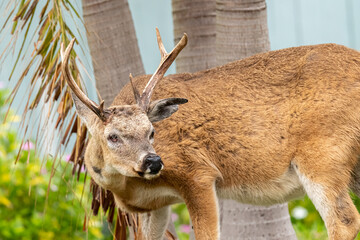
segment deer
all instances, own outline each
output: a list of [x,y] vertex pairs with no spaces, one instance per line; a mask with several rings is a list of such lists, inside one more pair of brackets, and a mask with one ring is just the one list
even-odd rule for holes
[[[122,211],[139,214],[141,226],[139,239],[163,239],[170,213],[169,206],[176,203],[186,202],[197,240],[220,239],[218,199],[231,199],[244,203],[259,205],[268,205],[282,203],[308,195],[324,221],[330,240],[349,240],[355,238],[360,228],[360,216],[349,194],[349,189],[360,197],[360,163],[358,158],[360,151],[360,56],[359,52],[340,45],[326,44],[296,47],[262,53],[218,67],[194,73],[183,73],[164,76],[166,71],[189,40],[186,33],[170,53],[166,52],[157,28],[156,30],[161,62],[154,74],[135,77],[130,76],[130,81],[116,97],[110,107],[104,107],[104,100],[98,104],[88,98],[73,79],[69,65],[69,56],[74,44],[74,38],[67,47],[61,46],[62,74],[70,88],[77,113],[92,135],[85,153],[85,168],[96,183],[113,193],[116,204]],[[137,89],[144,89],[141,94]]]

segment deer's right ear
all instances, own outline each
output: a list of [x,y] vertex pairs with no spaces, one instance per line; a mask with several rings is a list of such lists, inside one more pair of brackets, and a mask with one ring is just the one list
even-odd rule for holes
[[152,102],[147,113],[148,117],[151,122],[157,122],[169,117],[178,110],[178,105],[187,103],[188,101],[187,99],[181,98],[170,98],[166,99],[163,99]]
[[91,111],[75,94],[71,91],[72,98],[74,102],[77,114],[85,124],[91,135],[93,135],[94,131],[94,126],[95,128],[96,121],[98,118],[98,116]]

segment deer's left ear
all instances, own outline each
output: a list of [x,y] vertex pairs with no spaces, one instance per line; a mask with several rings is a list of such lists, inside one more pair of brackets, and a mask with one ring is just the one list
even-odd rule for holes
[[149,108],[147,112],[148,117],[151,122],[157,122],[169,117],[178,110],[178,105],[183,104],[188,102],[188,100],[183,98],[166,98],[168,99],[163,99],[152,102],[150,104]]

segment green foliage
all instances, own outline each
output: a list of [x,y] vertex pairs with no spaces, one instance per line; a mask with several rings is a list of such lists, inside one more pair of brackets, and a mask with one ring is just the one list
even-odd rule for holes
[[[316,209],[309,198],[307,196],[301,200],[296,200],[289,202],[289,211],[291,216],[291,220],[296,233],[299,240],[314,239],[323,240],[327,239],[327,235],[326,228],[324,225],[324,223]],[[302,209],[307,212],[307,216],[304,218],[295,218],[294,208]]]
[[[291,220],[296,233],[299,240],[307,240],[309,239],[324,240],[328,239],[327,234],[326,228],[323,221],[320,216],[315,207],[312,203],[310,199],[306,196],[301,200],[296,200],[289,202],[289,211],[291,215]],[[294,210],[296,208],[303,208],[307,213],[307,217],[299,219],[295,217]],[[360,199],[352,193],[351,195],[354,203],[358,210],[360,209]],[[360,240],[360,235],[355,239]]]
[[[54,175],[48,188],[52,167],[53,160],[42,163],[35,155],[30,142],[23,145],[23,150],[16,165],[14,164],[18,153],[19,142],[17,142],[16,132],[11,130],[9,123],[0,124],[0,235],[1,240],[11,239],[105,239],[104,233],[106,233],[108,239],[112,239],[106,225],[105,226],[99,218],[92,217],[88,227],[88,232],[82,231],[84,221],[85,213],[89,211],[89,203],[87,199],[88,193],[88,185],[84,190],[82,184],[76,183],[70,172],[71,168],[68,162],[60,159],[55,163],[59,165]],[[6,108],[4,108],[4,99],[5,91],[0,88],[0,119],[3,120]],[[8,120],[16,121],[18,118],[10,114]],[[80,182],[84,182],[85,174],[81,174]],[[83,189],[85,192],[83,196]]]
[[176,231],[180,240],[189,240],[189,233],[188,235],[190,228],[190,220],[188,212],[185,204],[177,204],[172,206],[172,213],[171,217],[174,223]]

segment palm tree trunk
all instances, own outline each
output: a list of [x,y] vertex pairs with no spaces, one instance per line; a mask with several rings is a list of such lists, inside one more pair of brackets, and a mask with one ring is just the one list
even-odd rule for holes
[[[262,52],[270,50],[270,46],[268,33],[266,7],[265,0],[217,0],[209,1],[173,0],[173,12],[174,22],[175,40],[176,42],[183,32],[187,32],[189,36],[189,47],[181,54],[177,57],[177,72],[194,72],[218,65],[222,65],[226,63],[253,55]],[[287,204],[276,205],[269,207],[264,207],[240,204],[234,201],[227,200],[221,201],[219,205],[221,213],[220,221],[221,227],[221,239],[237,239],[241,238],[250,239],[297,239],[291,224],[287,206]],[[202,28],[207,31],[202,32]]]
[[87,31],[87,38],[90,49],[96,82],[96,86],[106,104],[110,104],[121,89],[129,80],[129,72],[135,76],[145,74],[138,46],[133,22],[127,0],[82,0],[83,8],[84,23]]
[[216,48],[217,64],[221,65],[259,53],[269,51],[270,47],[269,37],[267,23],[267,16],[265,0],[234,0],[230,1],[226,0],[216,0]]
[[216,66],[216,52],[215,45],[216,35],[214,26],[216,21],[215,8],[215,1],[203,0],[172,0],[174,28],[174,42],[177,43],[185,31],[188,35],[190,40],[188,44],[177,58],[176,61],[176,69],[178,73],[183,72],[194,72]]
[[[256,54],[270,50],[270,46],[267,22],[266,4],[264,0],[234,0],[230,1],[224,0],[216,0],[216,49],[217,63],[220,65]],[[292,239],[296,239],[295,231],[292,227],[287,204],[283,204],[266,207],[241,204],[234,201],[228,200],[224,200],[219,203],[221,211],[220,226],[221,224],[221,238],[226,240],[243,238],[244,239],[282,239],[287,240]]]
[[[174,43],[177,43],[185,32],[186,32],[189,38],[189,42],[176,59],[176,73],[187,72],[194,72],[214,67],[216,66],[216,50],[215,46],[216,40],[216,31],[215,27],[216,21],[216,4],[215,0],[172,0],[173,21],[174,27]],[[193,229],[190,232],[190,239],[195,239]]]

